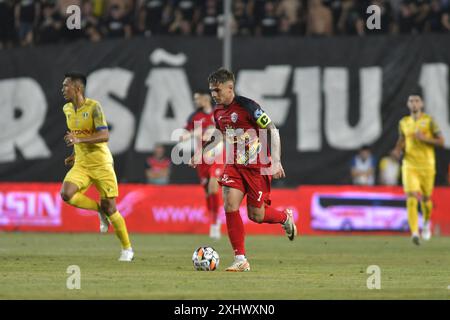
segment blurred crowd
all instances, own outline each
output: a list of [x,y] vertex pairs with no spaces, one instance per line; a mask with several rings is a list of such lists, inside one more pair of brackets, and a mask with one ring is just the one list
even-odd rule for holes
[[[223,32],[223,0],[0,0],[0,48],[5,47],[67,42],[83,38],[94,42],[105,38],[161,35],[220,36]],[[444,33],[450,32],[450,0],[232,0],[232,28],[235,36],[280,36],[284,35],[301,36],[363,35],[372,34],[409,34],[429,32]],[[77,5],[81,10],[81,30],[70,30],[66,27],[67,9],[69,5]],[[366,12],[369,5],[377,5],[381,10],[381,29],[367,29],[366,22],[371,13]]]

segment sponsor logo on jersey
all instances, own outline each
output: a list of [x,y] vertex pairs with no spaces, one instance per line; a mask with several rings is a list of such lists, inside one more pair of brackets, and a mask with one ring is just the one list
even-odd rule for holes
[[88,112],[84,112],[82,115],[84,119],[87,119],[89,115],[89,113]]
[[90,135],[94,133],[94,130],[88,129],[75,129],[77,130],[72,130],[70,131],[76,135]]

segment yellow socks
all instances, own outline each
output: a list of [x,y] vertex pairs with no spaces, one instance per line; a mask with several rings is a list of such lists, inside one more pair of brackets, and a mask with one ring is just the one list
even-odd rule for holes
[[422,213],[423,213],[424,222],[426,222],[430,221],[432,209],[433,205],[431,200],[426,200],[428,201],[422,201],[421,204]]
[[123,249],[127,249],[131,248],[131,244],[129,238],[125,221],[119,212],[120,211],[116,211],[115,213],[109,216],[109,219],[114,228],[115,232],[121,243]]
[[99,211],[99,206],[97,202],[90,198],[79,192],[76,192],[71,199],[67,202],[72,205],[78,208],[91,210],[95,211]]
[[[110,221],[114,228],[115,232],[121,243],[123,249],[127,249],[131,248],[131,244],[129,238],[125,221],[119,212],[117,211],[108,217]],[[78,192],[67,202],[76,207],[95,211],[99,211],[99,204],[92,199],[79,192]]]
[[406,202],[407,206],[408,219],[410,230],[412,234],[418,234],[419,230],[418,219],[418,202],[417,198],[413,197],[408,197]]

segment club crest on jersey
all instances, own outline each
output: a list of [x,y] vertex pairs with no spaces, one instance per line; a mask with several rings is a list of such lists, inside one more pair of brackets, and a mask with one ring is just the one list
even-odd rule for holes
[[236,123],[238,119],[238,114],[234,112],[231,114],[231,121],[234,123]]
[[84,112],[82,115],[84,119],[87,119],[89,115],[89,113],[88,112]]

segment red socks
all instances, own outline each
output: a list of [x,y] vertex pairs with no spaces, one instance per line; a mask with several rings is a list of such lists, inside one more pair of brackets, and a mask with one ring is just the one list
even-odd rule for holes
[[279,211],[271,207],[267,206],[265,206],[265,213],[263,223],[274,224],[281,224],[285,222],[287,218],[287,214],[285,212]]
[[244,225],[241,217],[239,211],[233,211],[231,212],[226,212],[226,222],[227,226],[228,234],[232,247],[234,251],[234,255],[245,255],[245,234]]
[[[228,234],[232,247],[234,251],[234,255],[245,255],[245,234],[244,225],[241,217],[239,211],[233,211],[231,212],[226,212],[226,222],[227,226]],[[276,224],[281,224],[285,222],[287,218],[287,213],[265,206],[265,214],[264,218],[263,223]]]
[[219,207],[219,195],[218,193],[214,193],[207,196],[207,206],[208,210],[211,214],[211,220],[212,224],[216,224],[218,215]]

